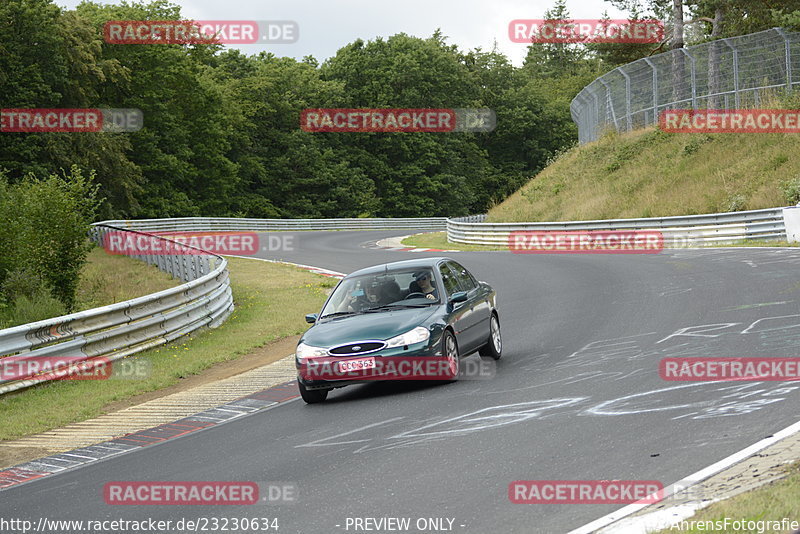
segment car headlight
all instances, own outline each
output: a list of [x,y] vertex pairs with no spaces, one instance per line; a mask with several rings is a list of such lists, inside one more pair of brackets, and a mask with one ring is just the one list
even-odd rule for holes
[[327,356],[327,349],[322,348],[308,345],[304,343],[300,343],[296,349],[296,357],[300,359],[304,359],[322,357]]
[[387,348],[390,348],[409,345],[425,341],[430,338],[430,332],[426,327],[419,326],[405,333],[387,340]]

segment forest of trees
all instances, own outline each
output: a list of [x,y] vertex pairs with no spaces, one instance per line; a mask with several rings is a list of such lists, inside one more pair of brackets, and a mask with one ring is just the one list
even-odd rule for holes
[[[497,50],[461,50],[439,32],[425,38],[399,34],[367,42],[356,39],[321,64],[311,56],[298,60],[263,53],[251,56],[217,45],[120,45],[104,43],[102,27],[106,20],[181,20],[180,8],[165,1],[108,5],[85,2],[73,11],[60,8],[51,0],[3,0],[0,4],[0,108],[138,108],[144,112],[145,127],[137,133],[0,133],[0,173],[9,184],[21,183],[28,175],[44,177],[77,167],[85,176],[94,175],[99,188],[97,218],[205,216],[281,217],[452,216],[482,212],[518,188],[559,151],[575,143],[576,129],[569,114],[569,102],[586,83],[615,66],[683,43],[683,32],[661,45],[531,44],[524,64],[517,68]],[[492,133],[308,133],[299,128],[299,113],[306,108],[491,108],[496,112],[497,127]],[[800,8],[797,1],[705,0],[605,0],[633,15],[662,17],[673,26],[676,4],[690,16],[684,23],[688,43],[781,25],[795,26]],[[546,17],[570,18],[563,0],[557,1]]]

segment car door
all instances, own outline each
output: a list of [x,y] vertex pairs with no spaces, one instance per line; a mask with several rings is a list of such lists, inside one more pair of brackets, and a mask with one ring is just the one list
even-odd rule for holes
[[487,292],[463,266],[454,261],[448,261],[447,263],[459,283],[460,290],[466,292],[468,296],[467,303],[469,307],[468,339],[472,348],[478,348],[483,345],[489,336],[489,321],[491,309]]
[[460,353],[463,355],[472,350],[474,346],[474,339],[469,338],[475,333],[470,329],[472,312],[468,302],[448,303],[453,294],[461,291],[456,275],[444,261],[438,265],[439,274],[442,280],[442,287],[443,291],[440,291],[440,296],[447,305],[449,312],[449,323],[452,327],[455,333]]

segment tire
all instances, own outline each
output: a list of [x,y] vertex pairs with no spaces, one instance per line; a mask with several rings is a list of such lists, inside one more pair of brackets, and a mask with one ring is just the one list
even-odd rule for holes
[[479,349],[479,354],[484,357],[490,357],[496,360],[500,360],[502,353],[502,339],[500,331],[499,319],[496,314],[492,313],[490,320],[490,328],[489,339],[486,345],[485,345]]
[[449,368],[445,375],[445,381],[451,382],[458,380],[460,368],[460,356],[456,339],[453,333],[449,330],[446,329],[442,337],[442,355],[448,360]]
[[298,382],[298,387],[301,396],[305,403],[309,404],[320,403],[325,401],[327,397],[329,390],[327,389],[311,390],[307,389],[301,382]]

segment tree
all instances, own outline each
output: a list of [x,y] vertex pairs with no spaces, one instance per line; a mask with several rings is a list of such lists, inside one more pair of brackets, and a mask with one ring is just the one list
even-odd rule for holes
[[[587,49],[582,43],[555,42],[553,43],[531,43],[528,48],[523,68],[535,77],[551,78],[576,73],[587,59]],[[573,21],[566,6],[566,0],[556,0],[553,7],[545,11],[544,18],[545,23],[549,22],[554,23],[559,22],[567,24]]]
[[[192,45],[164,44],[144,46],[103,44],[104,57],[116,60],[131,74],[123,80],[104,82],[99,91],[99,99],[111,107],[138,108],[144,113],[144,127],[140,132],[126,134],[132,145],[130,159],[142,172],[142,183],[138,209],[132,215],[151,217],[170,217],[199,215],[203,213],[226,213],[236,188],[238,176],[236,166],[225,154],[230,149],[227,110],[223,94],[209,73],[214,54],[221,48],[217,45]],[[119,6],[84,3],[78,6],[77,13],[99,30],[107,20],[182,20],[179,7],[160,0],[149,4],[125,3]]]
[[[385,216],[462,215],[474,208],[475,189],[487,167],[486,159],[469,156],[475,134],[451,133],[331,133],[323,135],[348,153],[350,161],[373,180],[378,203],[377,214]],[[401,34],[367,43],[358,40],[341,49],[320,67],[323,80],[340,82],[344,92],[339,107],[394,108],[456,108],[481,107],[481,90],[477,80],[479,68],[467,66],[455,47],[447,45],[444,37],[438,32],[428,39],[420,39]],[[472,61],[479,57],[477,53],[471,56]]]
[[[85,19],[72,12],[64,12],[47,0],[9,0],[0,5],[0,94],[5,108],[70,108],[103,107],[98,95],[103,83],[116,83],[125,78],[126,72],[116,60],[103,58],[102,43],[98,31]],[[127,158],[132,148],[124,134],[91,133],[73,134],[45,133],[18,133],[0,135],[0,169],[5,169],[12,182],[29,173],[42,174],[55,173],[73,166],[96,170],[102,195],[109,199],[103,210],[107,216],[130,210],[136,205],[134,197],[142,173]]]

